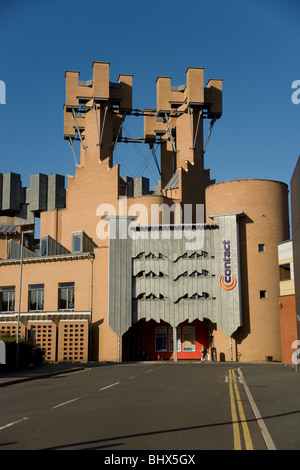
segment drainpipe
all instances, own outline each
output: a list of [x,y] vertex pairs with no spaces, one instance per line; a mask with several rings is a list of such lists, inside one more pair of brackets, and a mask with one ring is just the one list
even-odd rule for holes
[[16,369],[18,369],[19,363],[19,335],[20,315],[21,301],[22,281],[23,260],[23,247],[24,233],[22,230],[21,237],[21,245],[20,266],[20,274],[19,289],[18,310],[17,328],[16,337]]
[[230,357],[231,361],[233,361],[233,357],[232,344],[232,337],[230,337]]
[[89,331],[89,358],[91,361],[92,351],[92,321],[93,301],[93,265],[94,257],[91,257],[90,260],[91,261],[90,264],[90,307],[91,317]]
[[177,362],[177,330],[176,326],[173,326],[173,348],[174,358],[174,362]]
[[19,364],[19,334],[20,318],[21,302],[22,284],[23,264],[23,252],[24,234],[32,233],[35,231],[31,230],[30,230],[23,232],[22,230],[21,235],[21,244],[20,265],[20,278],[19,291],[18,312],[17,326],[16,339],[16,367],[18,370]]

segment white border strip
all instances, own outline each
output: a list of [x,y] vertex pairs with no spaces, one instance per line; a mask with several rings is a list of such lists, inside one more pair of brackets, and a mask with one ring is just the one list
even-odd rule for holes
[[23,418],[14,422],[12,422],[8,424],[1,427],[0,426],[0,431],[8,427],[12,426],[21,422],[30,418],[26,417],[23,417]]
[[62,406],[64,406],[70,403],[72,403],[78,400],[87,396],[88,395],[83,395],[83,396],[75,398],[71,400],[64,402],[52,407],[52,409],[54,409],[58,408]]
[[115,383],[114,383],[110,385],[103,387],[99,389],[101,391],[109,388],[119,384],[121,382],[117,382]]

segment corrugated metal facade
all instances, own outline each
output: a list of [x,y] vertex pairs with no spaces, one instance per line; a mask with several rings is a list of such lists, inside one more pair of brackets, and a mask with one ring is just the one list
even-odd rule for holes
[[[206,318],[217,324],[222,331],[229,337],[241,326],[241,316],[238,227],[238,214],[227,214],[214,216],[214,224],[199,225],[193,227],[180,225],[153,227],[140,227],[131,231],[126,239],[113,238],[110,242],[109,300],[109,322],[113,330],[120,336],[134,323],[142,319],[148,320],[152,319],[159,323],[162,320],[175,327],[187,319],[190,323],[196,319],[202,320]],[[220,284],[224,269],[224,241],[231,243],[227,267],[229,263],[234,281],[234,286],[227,290],[223,289]],[[118,225],[118,217],[109,222]]]

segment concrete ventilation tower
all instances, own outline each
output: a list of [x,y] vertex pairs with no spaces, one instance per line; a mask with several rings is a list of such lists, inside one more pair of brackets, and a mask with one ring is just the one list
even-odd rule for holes
[[[171,86],[171,77],[159,77],[156,82],[157,94],[157,108],[154,116],[144,115],[144,138],[150,142],[159,137],[161,141],[161,186],[162,194],[172,198],[179,198],[184,204],[193,203],[204,203],[204,189],[213,182],[210,178],[210,172],[204,168],[204,156],[211,133],[216,120],[222,116],[222,80],[209,80],[206,86],[204,86],[204,68],[189,68],[186,73],[186,83],[180,86]],[[203,125],[205,119],[210,119],[210,129],[205,143]]]
[[[94,62],[93,67],[93,78],[88,81],[79,81],[79,72],[66,72],[66,103],[64,107],[64,138],[69,141],[77,166],[83,166],[92,161],[103,161],[107,159],[110,168],[113,164],[113,152],[118,142],[135,143],[143,143],[149,145],[161,178],[153,193],[179,200],[184,204],[204,203],[205,188],[214,182],[210,179],[210,172],[204,168],[204,155],[214,124],[222,116],[222,80],[211,80],[204,86],[204,68],[189,68],[186,73],[186,83],[181,86],[171,86],[171,77],[159,77],[156,84],[157,90],[157,109],[132,109],[132,75],[120,75],[117,84],[109,80],[109,63]],[[132,138],[122,137],[122,126],[125,118],[132,115],[144,117],[144,136]],[[127,191],[128,197],[150,193],[146,184],[142,180],[140,193]],[[210,131],[204,144],[203,119],[210,119]],[[80,159],[76,155],[73,143],[74,139],[81,142]],[[153,149],[156,143],[160,143],[161,157],[159,162]],[[128,188],[129,177],[120,181]]]

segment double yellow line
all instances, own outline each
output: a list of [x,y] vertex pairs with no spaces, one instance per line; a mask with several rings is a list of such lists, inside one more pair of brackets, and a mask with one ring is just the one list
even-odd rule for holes
[[[244,439],[246,450],[253,450],[253,446],[250,434],[241,400],[237,384],[237,378],[235,374],[235,369],[229,369],[229,383],[230,399],[233,428],[234,446],[234,450],[242,450],[242,445],[240,427],[240,423],[241,423]],[[237,417],[239,412],[239,418]]]

